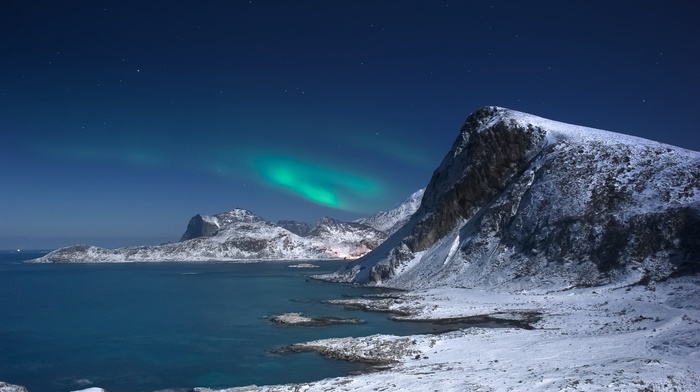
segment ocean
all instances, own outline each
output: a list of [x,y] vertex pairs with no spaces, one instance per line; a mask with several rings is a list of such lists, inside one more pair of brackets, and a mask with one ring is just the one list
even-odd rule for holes
[[[32,392],[62,392],[96,386],[115,392],[151,391],[200,386],[213,388],[312,381],[362,370],[362,364],[326,359],[315,353],[280,355],[270,353],[275,348],[294,343],[330,337],[365,336],[377,333],[411,334],[424,327],[388,320],[387,314],[347,310],[320,302],[324,300],[351,297],[381,292],[379,288],[367,288],[308,280],[305,275],[335,271],[343,261],[313,262],[321,268],[309,269],[288,268],[293,262],[269,262],[245,264],[225,263],[33,264],[26,264],[21,261],[43,255],[39,252],[5,252],[0,253],[0,380],[25,386]],[[286,312],[298,312],[313,316],[360,317],[366,324],[317,327],[282,326],[271,323],[269,317]]]

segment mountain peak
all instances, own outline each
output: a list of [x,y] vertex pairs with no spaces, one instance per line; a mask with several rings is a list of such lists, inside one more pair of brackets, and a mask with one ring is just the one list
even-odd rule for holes
[[263,219],[257,216],[248,210],[239,208],[235,208],[235,209],[225,212],[214,215],[215,219],[216,217],[220,223],[220,225],[235,222],[259,222],[263,220]]
[[324,216],[319,219],[317,226],[330,226],[339,224],[341,222],[333,218],[326,216]]
[[350,264],[344,272],[359,282],[374,281],[400,288],[414,288],[446,285],[468,287],[518,284],[524,287],[545,283],[559,286],[594,285],[612,281],[626,275],[646,271],[652,279],[662,279],[677,271],[700,269],[700,163],[700,153],[618,133],[563,123],[499,107],[485,107],[471,114],[426,188],[420,207],[402,230],[364,258]]

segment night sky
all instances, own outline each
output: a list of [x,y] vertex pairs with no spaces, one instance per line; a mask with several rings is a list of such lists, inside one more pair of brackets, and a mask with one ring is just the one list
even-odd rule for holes
[[697,119],[700,114],[700,7],[696,1],[448,1],[93,1],[2,1],[0,12],[0,248],[49,248],[82,242],[111,247],[178,240],[191,216],[245,208],[268,220],[289,219],[313,222],[326,215],[347,221],[387,209],[426,184],[457,135],[468,114],[484,105],[498,105],[562,121],[640,136],[700,151]]

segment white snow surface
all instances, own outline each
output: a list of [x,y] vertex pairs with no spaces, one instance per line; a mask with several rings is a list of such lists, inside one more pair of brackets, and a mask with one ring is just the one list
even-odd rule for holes
[[21,386],[0,381],[0,392],[27,392],[27,389]]
[[[499,107],[499,115],[494,117],[493,121],[513,121],[525,128],[529,125],[546,129],[548,144],[558,144],[558,153],[570,153],[576,149],[586,148],[593,154],[604,154],[603,147],[612,147],[627,154],[631,162],[624,165],[625,171],[616,177],[616,185],[619,189],[635,178],[643,174],[644,169],[653,166],[658,170],[653,176],[646,189],[641,190],[637,196],[637,209],[629,212],[650,212],[669,207],[659,196],[664,191],[674,189],[674,180],[695,171],[700,160],[700,153],[650,140],[625,134],[570,124],[543,118],[533,115]],[[699,195],[688,197],[671,198],[677,204],[700,201]],[[607,161],[603,156],[597,159],[602,165]],[[583,194],[582,198],[589,195]]]
[[[361,338],[324,339],[307,344],[337,356],[350,355],[357,358],[395,361],[391,369],[363,375],[331,378],[309,383],[223,389],[218,392],[251,391],[572,391],[700,391],[700,276],[680,278],[647,286],[622,284],[591,288],[548,292],[493,293],[474,289],[438,288],[402,294],[400,299],[379,299],[379,308],[412,312],[411,318],[440,318],[491,315],[497,317],[517,319],[519,314],[541,311],[542,319],[534,324],[532,330],[508,328],[469,328],[438,335],[416,335],[408,337],[377,335]],[[205,388],[196,388],[201,392],[213,390]]]
[[418,209],[420,205],[425,189],[424,188],[417,191],[412,194],[402,202],[393,208],[387,211],[381,211],[367,218],[356,220],[358,222],[374,228],[385,233],[390,236],[403,226]]

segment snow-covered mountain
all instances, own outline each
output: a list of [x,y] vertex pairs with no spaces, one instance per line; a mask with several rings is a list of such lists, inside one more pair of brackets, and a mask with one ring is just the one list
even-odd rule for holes
[[381,211],[367,218],[360,219],[355,221],[374,228],[385,233],[389,236],[394,233],[409,221],[410,217],[415,213],[420,205],[424,193],[424,189],[420,189],[411,195],[397,206],[387,211]]
[[635,137],[557,122],[502,108],[486,107],[470,115],[451,149],[434,174],[424,193],[420,207],[407,224],[375,250],[337,273],[335,279],[377,283],[400,288],[417,288],[441,286],[470,287],[565,287],[604,284],[634,273],[644,279],[659,279],[700,269],[700,153]]
[[56,250],[32,262],[135,262],[158,261],[207,261],[212,260],[233,261],[332,259],[357,258],[369,252],[386,238],[384,234],[370,227],[355,223],[343,223],[328,218],[322,219],[312,233],[302,237],[276,224],[267,221],[243,209],[236,209],[211,216],[197,215],[191,219],[181,241],[155,246],[144,246],[109,249],[86,245],[76,245]]
[[380,245],[387,238],[386,234],[371,227],[357,222],[341,222],[332,218],[325,217],[320,220],[315,228],[305,236],[306,238],[315,239],[322,242],[332,244],[328,250],[335,253],[342,258],[356,258],[366,254],[373,249]]
[[222,228],[226,228],[235,223],[241,223],[245,222],[252,223],[259,223],[264,221],[262,218],[258,217],[246,210],[237,208],[236,209],[210,216],[198,214],[191,218],[189,222],[186,230],[181,237],[180,241],[184,241],[195,238],[204,237],[211,237],[218,233]]

